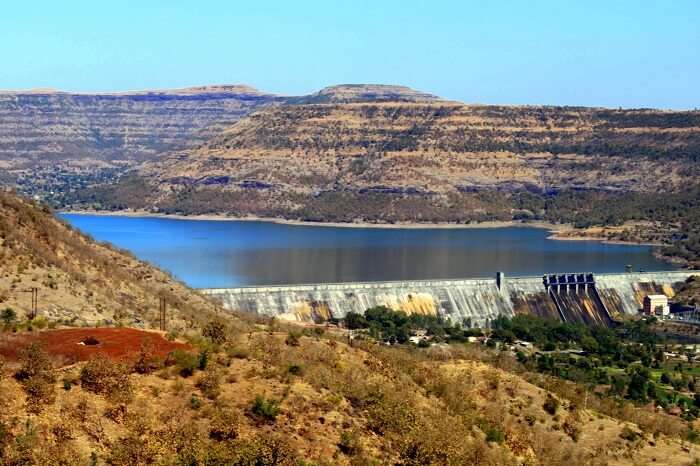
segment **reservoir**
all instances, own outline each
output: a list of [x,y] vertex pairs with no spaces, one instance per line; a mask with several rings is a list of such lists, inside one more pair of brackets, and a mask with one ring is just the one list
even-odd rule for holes
[[524,227],[484,228],[424,228],[419,229],[338,227],[309,225],[293,225],[259,221],[221,221],[73,214],[61,214],[62,218],[99,241],[106,241],[166,270],[190,286],[200,288],[222,288],[257,285],[463,278],[490,277],[500,270],[511,276],[537,275],[560,272],[625,272],[625,264],[648,271],[674,270],[674,266],[654,258],[650,246],[607,244],[594,241],[560,241],[547,239],[550,233],[543,229]]

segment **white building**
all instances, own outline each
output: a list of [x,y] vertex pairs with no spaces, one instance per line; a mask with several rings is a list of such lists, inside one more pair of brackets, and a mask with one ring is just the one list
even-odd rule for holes
[[645,315],[666,316],[670,315],[670,309],[667,296],[663,295],[647,295],[643,301],[643,311]]

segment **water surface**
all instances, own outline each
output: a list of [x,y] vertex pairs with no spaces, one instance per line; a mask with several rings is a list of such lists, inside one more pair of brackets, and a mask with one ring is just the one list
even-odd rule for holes
[[670,270],[674,267],[655,258],[649,246],[603,244],[595,241],[549,241],[547,230],[524,227],[484,229],[391,229],[285,225],[267,222],[189,220],[143,217],[61,214],[67,221],[95,238],[129,250],[138,257],[161,267],[189,285],[200,288],[326,282],[489,277],[499,270],[514,276],[561,272],[623,272],[626,264],[649,271]]

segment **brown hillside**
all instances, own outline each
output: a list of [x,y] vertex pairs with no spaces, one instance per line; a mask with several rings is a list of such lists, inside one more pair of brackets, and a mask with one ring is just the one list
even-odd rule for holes
[[0,192],[0,309],[11,308],[23,318],[31,309],[31,294],[25,291],[34,287],[38,288],[38,310],[41,317],[73,324],[107,322],[135,323],[145,326],[156,322],[159,296],[165,297],[171,306],[170,325],[183,327],[182,317],[197,313],[206,313],[213,308],[210,303],[163,272],[136,259],[127,252],[118,250],[106,244],[98,244],[55,217],[48,208],[33,203],[6,192]]
[[697,167],[688,160],[700,147],[700,114],[696,112],[666,112],[650,110],[609,110],[585,108],[472,106],[445,102],[422,103],[376,102],[320,105],[284,105],[265,109],[249,116],[199,148],[154,164],[145,172],[155,176],[158,182],[174,185],[190,184],[238,189],[256,189],[250,181],[263,183],[273,189],[308,193],[320,190],[396,188],[446,194],[488,188],[525,188],[537,191],[566,188],[634,191],[675,190],[697,174]]

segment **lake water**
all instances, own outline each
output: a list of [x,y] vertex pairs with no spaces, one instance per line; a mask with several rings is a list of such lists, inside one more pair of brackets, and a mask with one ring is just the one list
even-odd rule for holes
[[654,258],[649,246],[613,245],[590,241],[556,241],[547,239],[549,233],[542,229],[519,227],[488,229],[390,229],[284,225],[267,222],[186,220],[157,218],[63,214],[64,219],[95,238],[129,250],[138,257],[161,267],[189,285],[202,288],[252,285],[446,278],[490,277],[500,270],[511,276],[563,272],[623,272],[626,264],[649,271],[675,268]]

